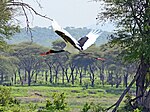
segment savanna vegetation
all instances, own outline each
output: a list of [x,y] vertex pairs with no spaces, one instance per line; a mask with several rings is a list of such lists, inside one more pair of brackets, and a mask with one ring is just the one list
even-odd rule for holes
[[[25,11],[25,8],[38,15],[48,19],[50,19],[37,13],[34,9],[27,4],[25,4],[18,0],[1,0],[0,5],[0,84],[4,86],[0,86],[0,111],[5,112],[57,112],[62,111],[75,112],[79,111],[84,112],[91,112],[110,111],[114,112],[118,111],[125,112],[133,111],[137,112],[141,111],[148,112],[150,109],[150,92],[149,88],[150,82],[150,48],[149,44],[150,40],[150,0],[136,0],[138,1],[128,0],[124,1],[120,0],[93,0],[97,2],[101,1],[105,4],[104,10],[98,15],[97,20],[101,21],[108,19],[116,23],[118,28],[115,33],[110,36],[110,41],[106,44],[100,46],[94,45],[85,51],[88,55],[81,53],[77,55],[73,55],[66,52],[58,54],[48,55],[42,58],[39,54],[48,50],[48,48],[33,42],[33,36],[28,23],[28,18]],[[20,31],[19,25],[16,24],[14,18],[20,11],[22,8],[22,14],[24,14],[27,21],[27,27],[30,33],[32,42],[23,42],[16,44],[7,44],[6,40],[12,37],[16,33]],[[63,41],[57,40],[52,42],[51,48],[59,50],[63,48],[65,45]],[[97,59],[100,58],[106,58],[102,61]],[[73,35],[80,35],[79,33]],[[4,87],[9,86],[11,87]]]

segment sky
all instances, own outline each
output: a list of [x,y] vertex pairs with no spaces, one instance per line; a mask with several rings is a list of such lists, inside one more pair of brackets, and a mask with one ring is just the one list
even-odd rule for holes
[[[96,20],[97,15],[100,11],[100,7],[101,7],[99,2],[95,2],[91,0],[23,0],[23,2],[27,3],[32,7],[39,13],[48,17],[54,19],[63,27],[68,27],[66,26],[75,27],[85,27],[96,26],[97,21]],[[35,16],[30,17],[30,26],[33,27],[37,26],[42,27],[47,27],[51,26],[51,22],[48,20],[38,16],[34,15]],[[113,26],[109,24],[108,24],[101,26],[101,29],[110,30],[114,27]],[[18,17],[21,22],[22,27],[26,26],[25,25],[25,19],[21,17]],[[41,9],[36,1],[38,1],[42,7]]]

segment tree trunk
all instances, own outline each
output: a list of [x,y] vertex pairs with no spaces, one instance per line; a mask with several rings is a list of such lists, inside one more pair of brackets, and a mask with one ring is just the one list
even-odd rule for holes
[[28,86],[32,85],[31,84],[31,73],[30,75],[31,71],[29,70],[27,71],[28,75]]
[[80,72],[80,85],[82,85],[82,72]]
[[21,72],[19,68],[18,70],[18,74],[20,79],[21,85],[22,87],[23,85],[23,80],[21,76]]
[[48,71],[45,71],[45,82],[47,85],[48,77]]
[[123,79],[123,84],[126,88],[128,84],[128,73],[125,73]]
[[150,89],[146,95],[146,97],[144,101],[145,110],[143,111],[150,112]]
[[74,79],[75,81],[74,76],[74,68],[73,70],[72,68],[71,73],[72,81],[71,79],[72,85],[74,85]]
[[37,71],[35,75],[35,79],[34,83],[37,83],[37,78],[38,74]]
[[64,69],[63,67],[62,70],[62,84],[64,84],[64,75],[65,77],[64,73],[65,75]]
[[[134,78],[128,86],[123,92],[119,98],[118,101],[110,107],[105,110],[109,110],[111,108],[114,107],[114,109],[112,110],[112,112],[116,112],[117,111],[117,109],[119,106],[124,97],[129,91],[132,86],[136,81],[139,78],[140,64],[134,77]],[[115,107],[114,106],[115,106]]]
[[65,72],[67,83],[71,82],[70,81],[69,79],[68,72],[67,73],[68,69],[67,69],[66,68]]
[[0,84],[2,84],[3,83],[4,75],[5,74],[1,73],[1,79]]
[[90,76],[91,86],[94,87],[95,79],[95,74],[94,73],[95,69],[91,66],[89,66],[90,74]]
[[59,74],[59,66],[61,66],[57,63],[53,66],[55,73],[55,78],[54,76],[55,80],[55,84],[57,84],[59,81],[58,72]]
[[103,88],[104,86],[104,77],[103,73],[100,73],[100,77],[99,75],[100,79],[101,83],[102,81]]
[[145,105],[144,102],[145,96],[144,98],[144,93],[146,88],[145,87],[146,75],[148,70],[148,66],[144,61],[142,57],[141,60],[141,64],[139,74],[138,80],[137,78],[136,83],[136,97],[141,96],[141,95],[143,96],[136,99],[136,103],[137,107]]
[[14,84],[16,84],[17,78],[17,73],[15,71],[14,76]]
[[75,80],[77,80],[78,73],[78,69],[76,69],[75,76]]
[[82,85],[82,81],[83,75],[82,77],[83,68],[81,66],[79,69],[78,67],[79,77],[79,81],[80,85]]
[[91,86],[94,87],[95,79],[95,78],[94,74],[90,73]]
[[49,82],[52,83],[53,83],[53,79],[52,68],[50,67],[49,66],[50,76]]
[[56,70],[55,73],[55,84],[57,84],[59,80],[58,77],[58,70]]
[[24,75],[24,80],[26,83],[27,79],[27,71],[25,69],[24,73],[25,77]]

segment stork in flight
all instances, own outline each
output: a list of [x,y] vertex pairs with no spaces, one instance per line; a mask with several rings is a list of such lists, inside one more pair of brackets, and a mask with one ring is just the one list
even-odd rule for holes
[[47,52],[39,54],[42,56],[44,56],[52,53],[56,53],[68,51],[68,52],[73,54],[77,54],[85,50],[93,44],[94,44],[94,43],[101,33],[101,31],[99,30],[92,30],[85,36],[79,39],[78,41],[74,38],[65,30],[54,20],[52,20],[52,27],[55,33],[59,35],[59,36],[63,38],[66,44],[65,48],[62,50],[57,50],[59,51],[53,50],[52,49]]

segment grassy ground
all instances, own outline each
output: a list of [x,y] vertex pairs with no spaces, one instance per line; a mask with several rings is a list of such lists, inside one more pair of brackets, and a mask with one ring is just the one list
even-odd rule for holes
[[52,95],[55,93],[65,93],[66,97],[66,99],[65,100],[70,108],[71,112],[79,112],[85,103],[88,102],[88,103],[92,102],[96,104],[99,104],[104,107],[108,107],[115,103],[119,97],[124,88],[120,88],[116,89],[117,88],[112,88],[109,86],[102,87],[98,88],[93,88],[85,89],[81,87],[58,87],[40,86],[20,87],[17,87],[13,86],[12,89],[12,95],[21,101],[21,103],[25,105],[31,103],[29,102],[36,103],[39,107],[44,106],[45,106],[46,103],[46,99],[52,99]]

